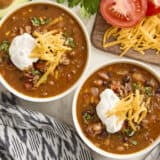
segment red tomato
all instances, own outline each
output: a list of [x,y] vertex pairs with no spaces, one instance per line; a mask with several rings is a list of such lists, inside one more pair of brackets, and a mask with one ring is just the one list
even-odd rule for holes
[[148,9],[146,15],[149,16],[150,16],[160,13],[160,0],[148,0]]
[[146,13],[147,9],[147,0],[101,0],[100,9],[102,15],[107,22],[114,26],[125,28],[131,27],[136,25],[137,23],[143,19]]

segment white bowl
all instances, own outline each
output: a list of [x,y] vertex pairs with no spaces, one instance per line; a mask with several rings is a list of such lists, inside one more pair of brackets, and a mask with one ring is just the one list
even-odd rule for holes
[[156,145],[160,143],[160,136],[149,146],[146,148],[137,152],[130,154],[116,154],[105,151],[97,147],[86,137],[81,128],[78,121],[77,116],[76,108],[78,96],[80,91],[82,87],[85,82],[90,76],[101,68],[105,66],[106,66],[117,63],[127,63],[136,65],[141,67],[153,74],[160,82],[160,79],[154,70],[152,70],[150,66],[143,63],[137,62],[139,61],[129,60],[115,60],[108,63],[100,65],[98,68],[91,73],[89,75],[81,84],[76,91],[73,101],[72,108],[72,115],[74,124],[77,131],[81,138],[92,150],[105,157],[109,158],[113,160],[138,160],[142,158],[153,149]]
[[91,47],[89,37],[86,29],[84,25],[81,21],[79,17],[74,14],[71,10],[66,7],[63,6],[57,3],[49,1],[43,2],[45,1],[36,1],[32,2],[29,2],[19,6],[15,8],[11,11],[0,21],[0,25],[2,25],[9,16],[21,8],[25,7],[32,4],[49,4],[58,7],[63,10],[65,11],[73,17],[78,22],[80,26],[83,31],[86,38],[87,45],[88,51],[87,61],[84,69],[82,74],[78,80],[68,89],[62,93],[59,94],[55,96],[46,98],[38,98],[32,97],[25,95],[24,94],[19,92],[13,88],[7,83],[3,77],[3,76],[0,75],[0,81],[4,87],[10,91],[10,92],[19,97],[25,100],[33,102],[47,102],[56,100],[61,98],[67,95],[72,92],[81,80],[82,79],[87,68],[89,63],[90,55],[91,51]]

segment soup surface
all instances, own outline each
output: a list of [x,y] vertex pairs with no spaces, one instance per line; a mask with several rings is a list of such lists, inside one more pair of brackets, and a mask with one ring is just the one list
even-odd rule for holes
[[[69,88],[78,80],[82,73],[86,64],[88,51],[85,36],[80,26],[74,18],[65,11],[59,8],[52,5],[46,4],[32,4],[18,10],[9,17],[3,24],[0,28],[0,73],[8,83],[8,84],[14,88],[18,91],[26,95],[33,97],[48,97],[57,95],[63,92]],[[59,61],[56,60],[58,53],[62,54],[60,50],[58,52],[54,52],[54,47],[56,43],[52,46],[47,45],[49,39],[38,38],[44,43],[39,45],[41,47],[40,51],[44,50],[48,47],[49,52],[45,52],[45,55],[49,54],[55,57],[55,61],[50,58],[45,61],[46,56],[43,57],[33,57],[35,58],[39,58],[38,61],[34,62],[32,66],[27,68],[23,70],[18,69],[12,62],[9,53],[9,49],[13,39],[19,35],[23,35],[25,32],[31,36],[36,39],[37,47],[39,42],[37,37],[44,36],[54,38],[60,36],[59,40],[65,41],[62,47],[67,49],[65,51],[61,50],[65,53],[59,58]],[[21,43],[19,43],[19,47],[21,47]],[[53,50],[50,49],[51,46]],[[38,55],[38,53],[33,53]]]
[[[98,147],[106,151],[114,153],[123,154],[127,154],[139,151],[150,145],[160,134],[160,83],[152,74],[140,67],[135,66],[131,64],[122,63],[120,64],[115,64],[101,68],[93,74],[87,79],[79,93],[77,101],[77,114],[78,120],[82,130],[88,139],[94,144]],[[139,124],[132,121],[137,130],[132,129],[127,118],[124,122],[123,125],[119,131],[115,133],[108,133],[104,125],[97,114],[97,106],[100,101],[100,94],[106,89],[110,89],[121,99],[122,99],[132,93],[135,93],[136,90],[140,92],[143,96],[143,98],[149,100],[149,104],[146,108],[147,112],[145,117],[143,119]],[[129,112],[124,116],[128,117]],[[109,102],[104,105],[108,106]],[[123,111],[126,108],[122,107]]]

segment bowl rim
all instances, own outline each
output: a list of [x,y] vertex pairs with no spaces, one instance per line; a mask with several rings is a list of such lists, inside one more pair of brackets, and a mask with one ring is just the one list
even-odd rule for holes
[[119,154],[108,152],[96,146],[86,137],[81,128],[78,121],[77,116],[77,108],[76,110],[77,101],[79,94],[80,91],[82,87],[88,78],[92,75],[97,71],[102,68],[106,66],[108,66],[112,64],[122,63],[126,63],[135,65],[140,67],[151,73],[160,83],[160,78],[157,74],[155,70],[154,70],[148,65],[138,61],[134,60],[120,59],[122,60],[113,60],[109,62],[105,63],[102,64],[95,69],[91,72],[88,75],[81,83],[79,87],[77,89],[73,98],[72,109],[72,117],[74,124],[75,127],[77,132],[86,145],[94,151],[99,154],[103,156],[115,159],[119,159],[123,160],[133,158],[137,158],[141,156],[143,156],[153,149],[159,142],[160,144],[160,136],[158,137],[157,138],[152,144],[145,148],[136,152],[128,154]]
[[72,85],[66,90],[65,91],[54,96],[46,97],[32,97],[28,95],[26,95],[18,91],[14,88],[5,80],[1,74],[0,75],[0,81],[3,86],[12,93],[18,97],[31,102],[48,102],[57,100],[66,96],[74,90],[78,85],[83,78],[88,68],[90,59],[91,51],[91,44],[87,30],[85,27],[85,26],[82,21],[73,11],[66,7],[62,5],[52,1],[48,1],[36,0],[38,1],[27,2],[20,5],[16,7],[11,10],[2,18],[0,22],[0,26],[4,24],[8,17],[9,17],[18,10],[24,7],[29,6],[35,4],[48,4],[59,8],[63,10],[69,14],[70,16],[74,18],[77,23],[78,23],[84,34],[86,40],[88,52],[87,53],[87,58],[85,66],[83,70],[83,71],[80,76],[74,84]]

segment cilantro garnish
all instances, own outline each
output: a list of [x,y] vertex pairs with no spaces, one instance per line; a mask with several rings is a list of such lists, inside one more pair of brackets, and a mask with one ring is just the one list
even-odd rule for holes
[[51,21],[51,18],[45,18],[33,17],[31,20],[33,26],[37,26],[36,27],[47,24]]
[[72,37],[68,37],[65,43],[65,44],[71,46],[69,47],[75,48],[76,46],[76,45],[73,38]]
[[[97,11],[99,7],[100,0],[91,0],[93,1],[89,0],[68,0],[68,6],[70,7],[74,7],[78,5],[82,6],[81,7],[81,15],[84,17],[88,17],[97,12]],[[64,0],[57,0],[58,3],[63,3],[66,1]]]
[[40,71],[36,70],[32,70],[32,74],[35,75],[40,75]]
[[133,140],[130,142],[134,145],[137,145],[139,143],[137,141]]
[[145,88],[145,92],[147,96],[152,96],[152,88],[150,87],[145,87],[144,90]]
[[136,90],[140,88],[139,84],[137,83],[133,83],[132,86],[134,90]]
[[3,43],[0,44],[0,51],[8,52],[10,42],[9,44],[9,41],[5,40],[1,42]]
[[87,122],[89,121],[93,118],[92,117],[89,113],[85,112],[83,115],[83,119],[85,123],[89,123]]

